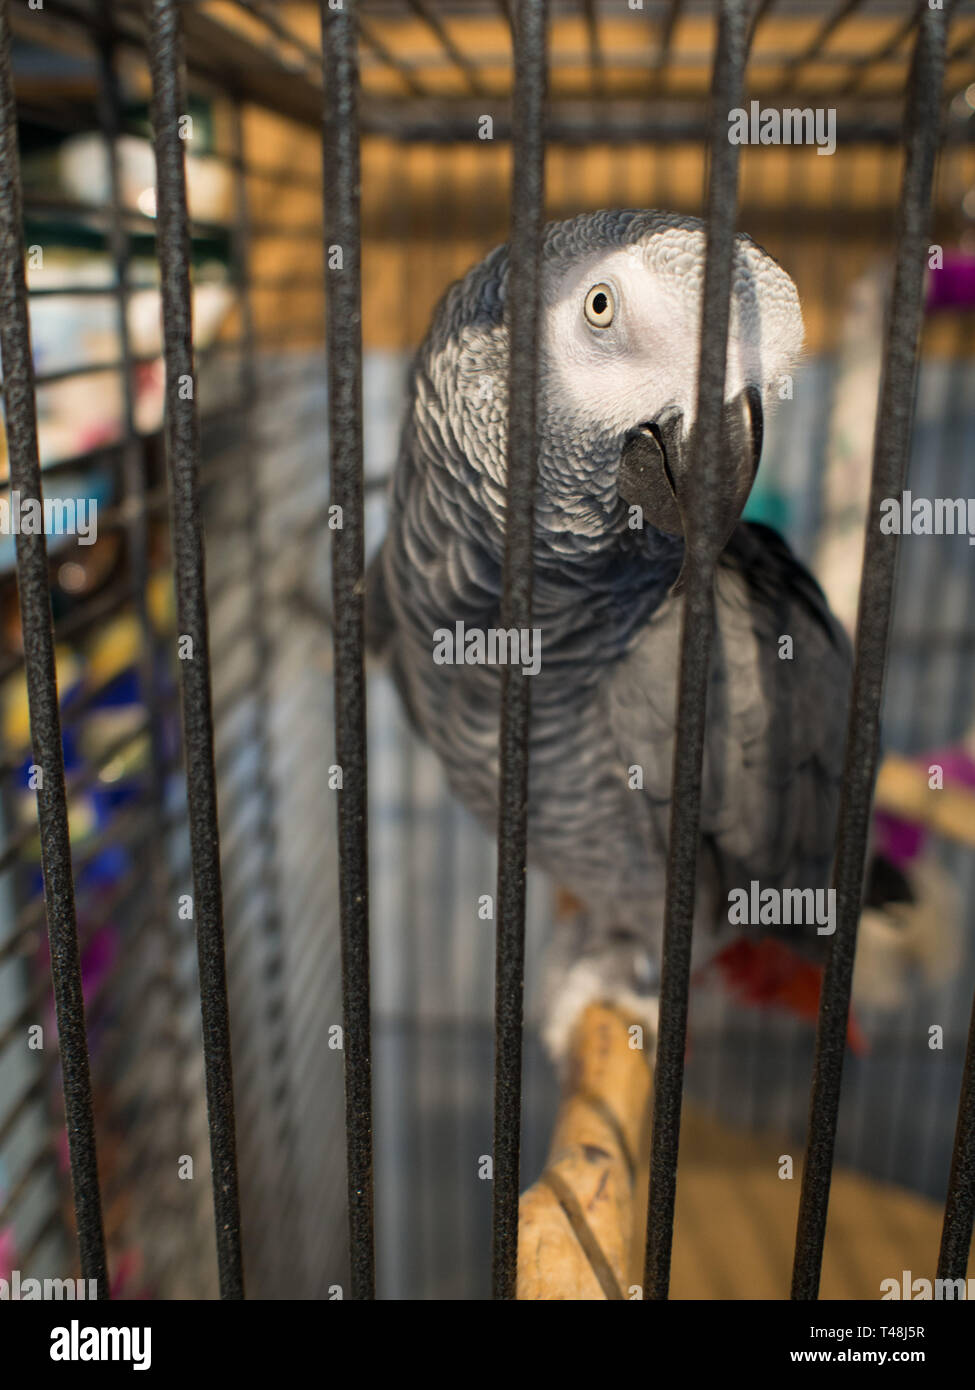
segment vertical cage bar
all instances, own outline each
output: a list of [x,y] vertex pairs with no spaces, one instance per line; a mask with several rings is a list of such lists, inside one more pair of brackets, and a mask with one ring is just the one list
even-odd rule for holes
[[108,163],[110,198],[108,240],[116,281],[117,324],[122,362],[125,435],[122,459],[123,484],[126,501],[131,509],[125,524],[127,551],[142,646],[137,663],[141,695],[149,715],[150,783],[155,836],[149,877],[154,901],[151,910],[152,919],[162,915],[169,877],[163,866],[165,805],[165,749],[163,745],[163,711],[156,669],[156,636],[149,608],[149,520],[147,508],[148,487],[145,449],[138,437],[135,415],[135,365],[129,329],[131,247],[124,220],[118,146],[122,133],[122,104],[116,65],[116,51],[109,0],[101,0],[98,13],[99,110]]
[[[42,866],[71,1173],[82,1278],[95,1280],[99,1299],[108,1299],[109,1293],[73,879],[45,534],[16,533],[16,566],[28,696],[33,761],[42,774],[37,794]],[[0,5],[0,333],[11,493],[41,502],[42,490],[37,438],[34,378],[26,289],[16,105],[11,62],[8,7]]]
[[[257,361],[258,339],[251,289],[250,267],[252,228],[248,193],[244,117],[240,99],[234,99],[232,122],[236,218],[234,237],[234,270],[242,330],[240,382],[242,416],[244,424],[239,482],[245,501],[251,620],[256,677],[255,690],[259,721],[255,736],[257,763],[255,782],[259,805],[256,832],[260,845],[265,911],[262,925],[265,954],[262,980],[268,1065],[277,1117],[276,1147],[282,1155],[286,1189],[276,1195],[277,1229],[271,1236],[273,1259],[281,1264],[279,1289],[285,1288],[293,1258],[288,1246],[299,1241],[300,1232],[292,1229],[299,1195],[298,1172],[292,1109],[294,1098],[289,1074],[291,1054],[288,1021],[286,959],[279,870],[278,801],[273,765],[272,705],[275,646],[270,617],[271,598],[265,576],[265,554],[262,538],[263,499],[260,474],[261,454],[257,444],[261,387]],[[290,1232],[288,1242],[280,1240],[282,1230]]]
[[899,208],[893,293],[887,317],[857,625],[854,668],[833,881],[838,908],[821,993],[793,1273],[792,1298],[810,1301],[818,1296],[845,1048],[852,976],[879,745],[879,728],[899,537],[880,533],[880,509],[884,498],[900,496],[905,484],[910,445],[934,164],[940,133],[940,100],[944,64],[945,20],[942,11],[922,10],[909,85],[905,127],[905,163]]
[[[514,34],[514,85],[512,139],[512,201],[507,300],[509,343],[509,397],[506,511],[501,624],[506,628],[531,629],[534,507],[536,473],[538,320],[541,284],[541,245],[544,215],[545,92],[547,79],[547,0],[518,0]],[[495,1299],[516,1298],[522,1070],[527,814],[529,760],[530,680],[516,664],[502,669],[499,752],[500,756],[495,1021],[496,1035],[493,1164],[493,1290]]]
[[375,1287],[368,886],[366,698],[364,662],[364,552],[360,186],[358,104],[357,8],[354,0],[344,0],[343,8],[333,9],[328,0],[321,0],[324,94],[324,202],[329,458],[332,504],[341,507],[342,525],[332,536],[332,596],[334,629],[336,761],[343,770],[343,787],[338,805],[339,868],[345,1069],[347,1166],[352,1298],[372,1299]]
[[673,767],[657,1057],[655,1069],[644,1288],[644,1299],[662,1300],[668,1297],[679,1145],[692,936],[699,844],[700,805],[709,664],[713,633],[713,579],[719,544],[715,500],[720,494],[721,436],[737,213],[738,146],[728,140],[728,111],[740,106],[746,55],[745,5],[742,0],[721,0],[712,91],[709,137],[710,163],[707,220],[707,250],[701,314],[701,338],[695,430],[697,443],[690,470],[693,489],[687,510],[684,568],[684,605],[678,685],[678,718]]
[[149,0],[148,50],[152,83],[152,115],[157,181],[157,250],[161,278],[166,386],[165,432],[170,481],[171,525],[179,634],[192,640],[192,656],[180,661],[180,683],[201,1001],[201,1011],[218,1264],[221,1298],[239,1299],[244,1297],[234,1107],[217,810],[204,546],[199,497],[199,425],[193,357],[189,234],[184,163],[179,124],[186,111],[181,72],[182,60],[179,24],[174,0]]
[[[131,242],[124,218],[119,142],[123,132],[123,112],[110,0],[101,0],[97,17],[100,121],[106,145],[111,203],[109,211],[108,240],[115,273],[115,292],[122,363],[125,434],[122,458],[123,491],[129,512],[125,525],[126,543],[141,644],[138,661],[140,695],[148,715],[148,772],[152,833],[146,847],[147,869],[143,874],[144,925],[157,933],[163,953],[160,970],[175,1019],[182,1002],[175,964],[180,943],[170,908],[175,895],[175,876],[166,860],[167,828],[166,806],[167,756],[164,731],[168,713],[159,674],[159,641],[150,612],[148,591],[150,578],[147,452],[137,432],[135,412],[135,365],[129,328]],[[187,1085],[183,1051],[174,1045],[169,1085],[175,1097],[181,1134],[188,1136],[192,1098]],[[171,1138],[167,1127],[155,1126],[157,1174],[171,1161]]]
[[945,1208],[937,1277],[943,1279],[966,1278],[975,1220],[975,1001],[972,1011]]

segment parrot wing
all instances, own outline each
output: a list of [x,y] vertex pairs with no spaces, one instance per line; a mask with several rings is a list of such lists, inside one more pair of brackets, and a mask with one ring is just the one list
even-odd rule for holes
[[[761,524],[740,524],[722,556],[716,574],[716,629],[712,653],[701,807],[702,864],[718,915],[727,910],[727,892],[758,880],[762,888],[826,887],[832,858],[844,753],[851,652],[845,632],[832,616],[817,583],[776,533]],[[643,792],[656,838],[667,833],[676,720],[676,674],[679,658],[682,598],[670,596],[652,617],[613,674],[610,691],[610,719],[624,763],[643,767]]]

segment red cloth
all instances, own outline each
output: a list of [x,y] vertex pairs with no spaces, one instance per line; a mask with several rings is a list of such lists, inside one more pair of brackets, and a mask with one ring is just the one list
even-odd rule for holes
[[[805,1020],[815,1021],[818,1012],[823,970],[799,956],[783,943],[767,939],[758,942],[742,939],[725,948],[715,957],[715,961],[732,993],[743,1002],[754,1005],[780,1007]],[[861,1056],[868,1050],[866,1040],[851,1011],[847,1031],[847,1042],[853,1052]]]

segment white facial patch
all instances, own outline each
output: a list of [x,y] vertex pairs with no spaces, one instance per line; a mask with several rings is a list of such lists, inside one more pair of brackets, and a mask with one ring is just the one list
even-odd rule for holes
[[[702,229],[670,228],[636,243],[592,255],[544,285],[543,343],[550,406],[557,413],[564,410],[603,430],[623,432],[654,417],[667,404],[680,406],[689,432],[695,418],[705,240]],[[788,274],[749,241],[738,239],[724,399],[731,400],[749,383],[760,388],[767,408],[782,374],[790,369],[802,347],[803,327],[797,292]],[[609,327],[594,327],[585,316],[586,297],[597,284],[605,284],[613,293],[614,311]]]

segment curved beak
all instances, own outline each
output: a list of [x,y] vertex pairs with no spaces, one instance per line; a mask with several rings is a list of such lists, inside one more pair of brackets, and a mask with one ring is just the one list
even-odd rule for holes
[[[618,491],[624,502],[642,507],[644,521],[669,535],[686,536],[690,487],[690,462],[694,455],[694,430],[685,438],[683,410],[673,404],[663,409],[653,420],[629,430],[624,441],[618,477]],[[763,415],[760,392],[750,385],[725,407],[722,426],[722,468],[715,503],[717,522],[713,543],[717,554],[723,550],[739,521],[758,470],[763,438]],[[673,591],[682,587],[680,576]]]

